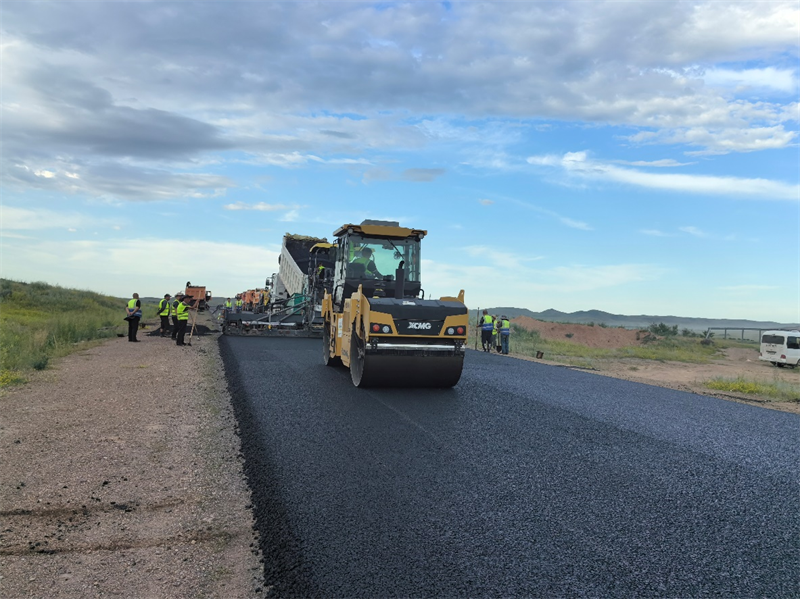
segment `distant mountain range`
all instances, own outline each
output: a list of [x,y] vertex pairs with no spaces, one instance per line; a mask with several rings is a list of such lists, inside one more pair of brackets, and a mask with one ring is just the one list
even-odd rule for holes
[[[717,319],[671,316],[643,315],[619,315],[597,310],[580,311],[568,313],[553,309],[537,312],[522,308],[504,307],[488,308],[490,314],[499,316],[504,315],[512,319],[521,316],[525,316],[542,321],[585,324],[593,323],[597,325],[603,324],[613,327],[622,327],[632,329],[645,329],[652,324],[664,323],[669,326],[677,325],[681,330],[685,328],[694,331],[705,331],[710,327],[777,329],[800,329],[800,324],[796,323],[790,324],[765,321],[759,321],[740,319]],[[477,311],[471,310],[471,321],[475,322],[477,318]]]

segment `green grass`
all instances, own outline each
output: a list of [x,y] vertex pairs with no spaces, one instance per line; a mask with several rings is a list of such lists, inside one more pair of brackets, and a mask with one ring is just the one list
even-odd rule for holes
[[747,379],[740,377],[734,379],[718,377],[705,382],[704,385],[710,389],[754,395],[765,397],[778,401],[800,401],[800,385],[795,385],[782,381],[763,381]]
[[126,300],[101,295],[96,293],[53,286],[41,282],[25,283],[0,278],[0,387],[24,382],[28,372],[45,369],[52,358],[63,356],[78,348],[84,342],[115,336],[119,332],[126,330],[127,324],[123,319]]
[[583,367],[591,368],[594,361],[608,359],[634,358],[661,361],[675,361],[689,363],[707,363],[719,356],[721,347],[727,347],[739,345],[734,342],[719,343],[715,341],[714,345],[702,345],[699,339],[673,336],[639,345],[620,348],[592,348],[575,342],[543,339],[536,331],[530,331],[512,324],[511,352],[523,355],[535,356],[537,351],[545,352],[545,358]]

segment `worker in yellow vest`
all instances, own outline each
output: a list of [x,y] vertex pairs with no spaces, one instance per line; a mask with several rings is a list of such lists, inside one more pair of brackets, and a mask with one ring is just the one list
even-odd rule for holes
[[238,295],[237,294],[235,303],[236,309],[236,313],[241,313],[243,308],[244,303],[240,295]]
[[233,309],[233,304],[231,300],[232,299],[228,297],[225,302],[224,304],[223,311],[223,319],[225,319],[229,313],[231,313]]
[[351,261],[351,264],[360,264],[364,266],[364,276],[367,278],[382,278],[383,275],[379,272],[373,258],[373,253],[371,249],[365,246],[361,251],[361,256]]
[[173,327],[172,328],[171,336],[172,340],[176,340],[178,328],[177,309],[181,301],[184,296],[183,293],[177,292],[171,304],[171,314]]
[[483,315],[478,324],[481,329],[482,347],[485,352],[490,352],[492,345],[492,332],[494,329],[494,318],[488,314],[488,310],[483,310]]
[[171,304],[170,302],[171,294],[165,294],[163,299],[159,303],[157,312],[161,321],[160,332],[160,336],[163,337],[167,336],[170,332],[170,324]]
[[138,293],[133,293],[132,299],[128,301],[125,320],[128,320],[128,342],[138,342],[137,336],[137,332],[139,328],[139,323],[142,315],[141,304]]
[[177,313],[178,329],[176,337],[176,344],[179,346],[185,346],[185,332],[188,324],[191,299],[189,296],[184,296],[177,307]]
[[509,351],[510,330],[510,321],[504,314],[500,320],[500,337],[502,350],[502,354],[508,355]]

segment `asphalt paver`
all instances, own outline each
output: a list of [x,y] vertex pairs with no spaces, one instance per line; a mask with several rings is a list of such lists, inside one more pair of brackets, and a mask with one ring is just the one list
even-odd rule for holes
[[269,597],[798,597],[800,588],[800,418],[792,414],[482,352],[468,351],[462,380],[452,389],[356,389],[347,369],[323,366],[319,339],[222,337],[220,342],[239,427],[263,555]]

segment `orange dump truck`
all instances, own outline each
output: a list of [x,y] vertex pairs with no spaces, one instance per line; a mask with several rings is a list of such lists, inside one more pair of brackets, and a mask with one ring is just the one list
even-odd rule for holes
[[197,286],[191,285],[191,283],[187,281],[185,291],[185,295],[186,295],[192,298],[192,306],[197,308],[200,311],[207,309],[212,296],[212,291],[207,291],[205,286]]

